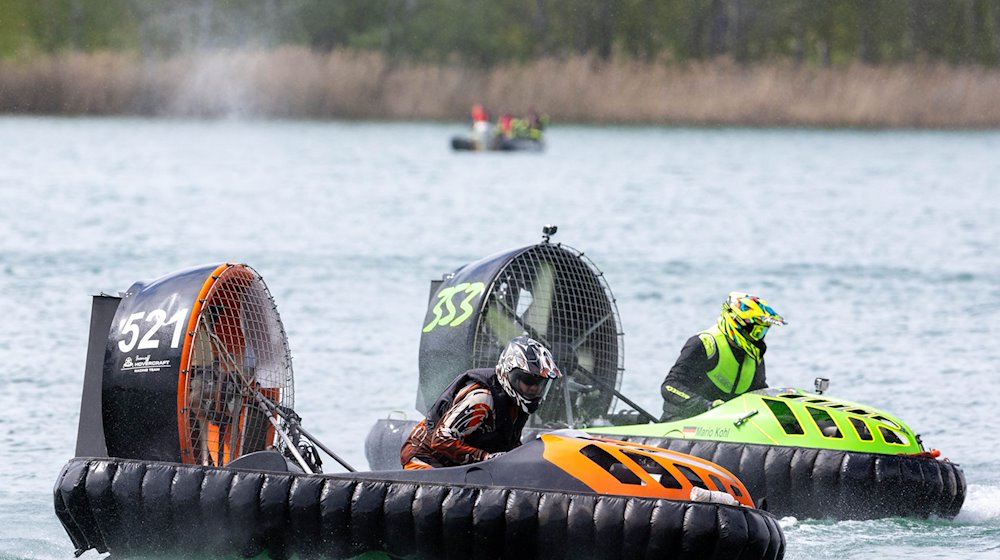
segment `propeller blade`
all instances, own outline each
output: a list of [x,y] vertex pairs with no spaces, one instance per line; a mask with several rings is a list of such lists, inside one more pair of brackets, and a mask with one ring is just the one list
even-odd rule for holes
[[538,331],[528,324],[508,305],[503,300],[493,299],[487,308],[485,321],[489,329],[497,338],[502,346],[512,338],[526,334],[548,348],[552,348],[544,333]]
[[532,289],[532,302],[523,315],[524,321],[531,329],[544,336],[547,332],[552,309],[552,302],[554,294],[555,272],[551,263],[544,261],[540,261],[534,277]]
[[525,330],[516,317],[507,310],[506,306],[502,306],[499,302],[492,301],[487,309],[485,319],[487,326],[499,342],[500,346],[504,346],[511,339],[524,334]]
[[593,352],[587,347],[581,346],[576,349],[576,360],[577,366],[587,372],[594,372],[595,360]]

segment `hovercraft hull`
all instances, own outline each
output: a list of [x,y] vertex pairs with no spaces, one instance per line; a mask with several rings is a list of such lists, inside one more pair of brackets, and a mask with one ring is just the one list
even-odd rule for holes
[[862,452],[671,438],[641,437],[621,437],[621,439],[690,454],[716,463],[739,476],[753,496],[766,499],[768,510],[776,515],[804,518],[869,519],[891,517],[956,517],[964,502],[966,485],[963,471],[958,464],[920,456],[875,454]]
[[784,556],[785,539],[776,519],[768,513],[746,507],[712,503],[472,484],[405,480],[407,471],[358,475],[326,475],[254,471],[113,458],[75,458],[65,464],[54,489],[55,511],[79,553],[89,549],[123,555],[169,552],[252,557],[266,551],[272,558],[301,557],[348,558],[372,551],[407,558],[701,558],[747,558],[776,559]]

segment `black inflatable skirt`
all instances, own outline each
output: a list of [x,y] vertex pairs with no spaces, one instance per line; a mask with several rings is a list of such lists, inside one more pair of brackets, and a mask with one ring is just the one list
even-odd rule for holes
[[398,558],[438,558],[655,559],[778,559],[784,556],[785,539],[775,517],[752,508],[709,503],[444,483],[401,481],[377,472],[338,475],[240,470],[121,459],[75,458],[64,466],[54,488],[55,511],[80,554],[89,549],[125,556],[149,553],[255,556],[266,551],[271,558],[348,558],[376,550]]

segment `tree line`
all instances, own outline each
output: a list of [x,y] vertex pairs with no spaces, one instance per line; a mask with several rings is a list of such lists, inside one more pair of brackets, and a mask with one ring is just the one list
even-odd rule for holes
[[783,58],[823,67],[860,61],[870,65],[928,61],[964,65],[996,66],[1000,61],[1000,0],[170,0],[0,0],[0,57],[9,59],[71,51],[91,52],[105,50],[132,52],[144,57],[162,57],[206,49],[269,48],[283,44],[304,45],[320,51],[342,48],[380,51],[395,60],[473,64],[484,67],[539,58],[583,55],[606,59],[685,62],[725,56],[744,64]]

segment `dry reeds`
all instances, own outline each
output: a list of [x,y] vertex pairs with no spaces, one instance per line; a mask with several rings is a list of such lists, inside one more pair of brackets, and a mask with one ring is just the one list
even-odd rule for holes
[[143,60],[124,54],[107,53],[54,55],[25,62],[0,62],[0,111],[9,113],[190,115],[201,116],[230,115],[305,118],[398,119],[462,119],[472,103],[483,103],[494,111],[522,112],[533,106],[558,121],[689,124],[915,127],[1000,127],[1000,70],[930,64],[813,68],[782,61],[744,67],[726,60],[684,64],[623,61],[602,62],[587,57],[551,58],[481,70],[462,66],[394,63],[378,53],[342,51],[320,53],[297,47],[283,47],[267,51],[220,51],[161,60]]

